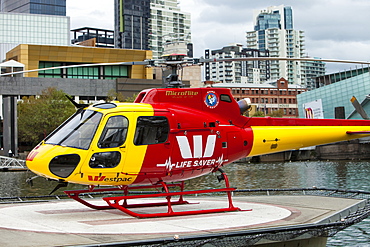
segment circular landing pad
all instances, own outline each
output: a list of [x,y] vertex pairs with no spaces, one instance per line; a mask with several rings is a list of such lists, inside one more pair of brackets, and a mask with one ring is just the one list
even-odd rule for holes
[[[144,219],[139,219],[129,216],[122,212],[116,209],[102,210],[94,210],[74,201],[65,201],[4,205],[0,206],[0,216],[1,214],[0,228],[35,232],[58,233],[91,234],[159,234],[164,232],[171,233],[196,233],[202,231],[207,231],[211,232],[235,229],[235,230],[247,227],[259,225],[266,225],[292,216],[293,212],[297,213],[296,209],[288,209],[281,206],[244,202],[234,198],[234,206],[238,207],[243,211],[183,216],[168,217]],[[187,199],[191,204],[173,206],[174,211],[227,207],[227,198],[198,198]],[[139,208],[132,211],[153,213],[158,211],[165,212],[168,207],[153,207],[151,208]],[[145,199],[138,202],[152,202],[154,201]],[[95,202],[101,202],[97,200],[92,200]]]

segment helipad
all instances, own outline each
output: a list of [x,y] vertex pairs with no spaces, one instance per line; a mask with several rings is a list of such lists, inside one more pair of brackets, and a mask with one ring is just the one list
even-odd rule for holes
[[[104,210],[94,210],[86,207],[74,201],[66,200],[35,203],[13,204],[0,204],[0,235],[0,246],[57,246],[80,245],[94,245],[106,243],[165,238],[179,238],[191,235],[211,234],[252,229],[260,229],[272,227],[312,223],[323,221],[333,218],[343,217],[349,209],[355,210],[362,200],[350,199],[332,198],[313,196],[260,196],[246,197],[234,197],[234,205],[242,209],[242,211],[199,215],[144,219],[133,218],[116,209]],[[225,207],[226,200],[222,197],[194,197],[187,200],[193,204],[179,205],[175,206],[177,211],[193,209],[201,209],[219,207]],[[154,208],[141,208],[136,210],[149,213],[166,210],[166,207],[158,207]]]

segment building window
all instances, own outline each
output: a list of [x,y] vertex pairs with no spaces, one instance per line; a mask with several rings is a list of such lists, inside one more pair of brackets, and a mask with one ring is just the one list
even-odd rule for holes
[[[38,71],[39,77],[50,78],[62,78],[63,76],[62,69],[52,69],[50,70],[39,71],[39,73]],[[62,63],[50,62],[39,62],[39,69],[62,66]]]
[[[114,66],[103,66],[101,70],[101,66],[76,67],[68,68],[64,68],[54,69],[39,71],[38,74],[39,77],[50,78],[67,78],[90,79],[107,79],[128,78],[129,72],[128,74],[129,67],[124,65],[118,65]],[[45,68],[66,66],[73,65],[78,65],[78,64],[71,63],[49,62],[39,61],[39,68]]]
[[111,79],[124,78],[128,78],[128,68],[127,66],[117,65],[115,66],[104,66],[104,79]]
[[67,78],[89,79],[99,79],[99,67],[75,67],[71,68],[67,68]]

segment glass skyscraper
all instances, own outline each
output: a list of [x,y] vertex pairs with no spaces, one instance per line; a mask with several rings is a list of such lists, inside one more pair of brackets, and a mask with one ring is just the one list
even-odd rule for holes
[[163,55],[164,49],[163,48],[167,41],[173,42],[178,41],[187,43],[191,43],[190,20],[190,14],[181,11],[177,0],[144,0],[140,1],[134,0],[115,0],[115,48],[133,49],[152,50],[153,52],[153,58],[157,58]]
[[[254,12],[254,31],[248,31],[246,36],[247,40],[247,48],[263,51],[268,50],[271,57],[302,58],[305,54],[304,32],[302,31],[293,29],[293,20],[292,7],[281,5],[268,7],[267,9]],[[298,62],[288,61],[272,61],[270,69],[271,77],[272,80],[276,80],[282,77],[288,80],[290,84],[306,85],[306,76],[304,68],[304,63],[297,61]]]
[[2,24],[0,27],[0,59],[4,59],[6,52],[12,49],[19,44],[31,44],[54,45],[70,45],[70,18],[66,16],[66,0],[0,0],[0,23]]
[[12,12],[21,13],[36,14],[53,15],[66,16],[66,0],[1,0],[1,12]]
[[256,18],[256,20],[255,31],[264,30],[272,28],[285,29],[292,30],[293,28],[293,23],[292,8],[289,6],[280,6],[277,8],[272,8],[272,10],[267,12],[262,11]]
[[133,0],[115,0],[115,43],[116,48],[131,49],[149,50],[149,33],[150,11],[150,0],[137,1]]

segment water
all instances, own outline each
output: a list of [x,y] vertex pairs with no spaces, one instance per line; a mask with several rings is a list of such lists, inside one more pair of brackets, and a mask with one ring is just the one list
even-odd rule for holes
[[[314,186],[319,187],[358,190],[370,191],[370,184],[369,180],[370,170],[370,162],[360,161],[334,161],[321,162],[311,161],[305,162],[265,163],[252,164],[254,163],[241,163],[229,165],[224,168],[225,172],[228,174],[231,186],[240,189],[288,188],[305,188]],[[24,181],[29,177],[34,176],[28,172],[0,172],[0,197],[26,196],[37,195],[46,195],[50,193],[57,183],[40,178],[35,179],[33,187],[31,187]],[[336,246],[370,246],[370,218],[363,221],[344,230],[338,233],[334,237],[329,238],[327,246],[331,247]],[[219,188],[223,186],[223,183],[219,183],[214,175],[211,174],[188,181],[186,186],[186,190],[213,188]],[[68,185],[68,189],[72,189],[85,188],[79,185]]]

